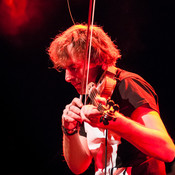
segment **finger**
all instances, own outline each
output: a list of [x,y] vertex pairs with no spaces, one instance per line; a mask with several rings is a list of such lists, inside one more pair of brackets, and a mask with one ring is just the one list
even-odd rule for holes
[[98,123],[100,120],[101,114],[97,109],[95,106],[91,105],[85,105],[87,106],[83,106],[83,108],[81,110],[81,115],[82,121],[85,121],[89,123],[89,122],[94,123]]
[[66,107],[64,108],[69,110],[70,106],[77,106],[78,108],[82,108],[83,104],[81,100],[78,98],[74,98],[70,104],[66,105]]
[[85,116],[85,115],[82,110],[81,113],[82,121],[86,122],[95,127],[97,127],[97,126],[100,122],[100,116],[87,116],[89,117]]
[[67,105],[67,107],[63,110],[63,114],[66,119],[68,117],[69,119],[69,117],[73,119],[69,122],[71,122],[73,120],[75,120],[81,122],[82,122],[81,116],[80,115],[80,111],[81,111],[78,107],[69,105]]
[[67,116],[68,116],[81,123],[82,121],[82,119],[80,115],[80,111],[79,114],[77,114],[74,112],[70,110],[70,111],[67,112]]
[[66,104],[65,110],[67,111],[71,109],[69,109],[71,105],[71,103],[67,105]]
[[65,128],[70,129],[75,128],[77,125],[77,121],[72,118],[68,116],[63,115],[62,120],[62,124]]
[[86,105],[84,106],[83,106],[81,110],[82,110],[86,117],[90,117],[91,115],[91,117],[99,115],[101,115],[100,111],[97,110],[97,107],[96,107],[92,105]]
[[82,109],[80,114],[81,114],[82,121],[89,123],[91,122],[85,115]]
[[68,115],[63,115],[63,119],[64,123],[67,122],[68,123],[72,123],[76,121],[76,120]]
[[79,107],[71,105],[70,107],[69,105],[69,111],[71,111],[76,114],[79,115],[80,115],[80,113],[81,109]]
[[78,98],[74,98],[72,102],[71,101],[71,105],[78,106],[76,107],[82,108],[83,104],[81,100]]
[[82,122],[80,114],[81,109],[79,107],[71,105],[71,104],[67,105],[66,104],[66,108],[63,110],[63,114],[66,116],[67,116],[71,117],[80,122]]

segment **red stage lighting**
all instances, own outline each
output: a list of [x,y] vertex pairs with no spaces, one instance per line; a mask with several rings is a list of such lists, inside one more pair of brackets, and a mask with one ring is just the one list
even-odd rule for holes
[[27,11],[27,0],[2,0],[0,6],[1,15],[0,13],[1,19],[0,17],[1,32],[3,32],[3,34],[10,35],[15,35],[19,33],[20,29],[21,26],[25,24],[28,20]]

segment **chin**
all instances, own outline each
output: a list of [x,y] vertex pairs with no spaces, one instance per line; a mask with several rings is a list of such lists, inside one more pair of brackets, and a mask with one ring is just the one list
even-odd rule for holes
[[81,96],[82,94],[81,88],[76,88],[77,91]]
[[77,92],[81,95],[84,95],[85,93],[84,91],[83,93],[81,88],[76,88]]

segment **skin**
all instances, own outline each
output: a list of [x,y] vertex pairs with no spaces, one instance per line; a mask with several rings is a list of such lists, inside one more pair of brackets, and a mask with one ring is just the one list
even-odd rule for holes
[[[173,142],[168,134],[164,125],[158,113],[150,108],[146,105],[140,106],[132,113],[131,118],[128,118],[117,112],[114,113],[117,118],[116,122],[110,121],[109,125],[104,125],[101,123],[99,121],[101,115],[95,106],[91,105],[83,105],[79,98],[74,98],[71,103],[66,106],[63,112],[62,119],[62,125],[68,129],[72,129],[76,126],[78,122],[82,123],[84,121],[95,127],[97,127],[110,130],[116,133],[128,141],[145,154],[165,162],[170,162],[174,160],[175,154],[175,147]],[[71,136],[63,135],[63,151],[65,159],[69,167],[75,174],[79,174],[85,171],[89,166],[92,160],[92,156],[88,148],[86,138],[81,136],[78,133]],[[85,93],[81,91],[81,83],[83,75],[83,60],[76,61],[76,57],[74,56],[73,51],[69,48],[69,52],[70,58],[69,63],[65,69],[65,80],[73,85],[80,94]],[[90,66],[89,82],[95,82],[95,80],[99,70],[93,65]],[[104,104],[106,103],[106,99],[99,97],[95,100]]]
[[[69,60],[68,60],[65,68],[65,81],[72,84],[75,88],[79,94],[83,94],[85,93],[85,89],[83,89],[83,92],[81,87],[82,85],[82,79],[84,76],[84,70],[83,72],[84,66],[84,62],[83,58],[77,59],[72,48],[72,45],[70,45],[68,46]],[[89,75],[88,82],[95,82],[97,75],[97,73],[101,71],[101,69],[97,66],[94,64],[90,64],[89,71]]]

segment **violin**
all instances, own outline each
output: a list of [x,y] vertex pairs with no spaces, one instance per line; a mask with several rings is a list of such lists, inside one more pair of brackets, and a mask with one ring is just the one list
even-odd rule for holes
[[[116,68],[113,66],[111,66],[105,71],[104,72],[96,85],[92,82],[88,84],[87,88],[87,92],[88,96],[91,100],[92,104],[97,107],[97,109],[102,115],[100,119],[100,122],[103,122],[104,125],[108,125],[110,120],[111,120],[115,121],[116,119],[115,114],[114,116],[115,111],[119,111],[119,105],[114,103],[114,101],[110,99],[115,87],[117,82],[116,78],[116,74],[117,68]],[[107,99],[106,105],[102,105],[102,104],[96,101],[96,97],[99,97],[97,96],[103,97]]]

